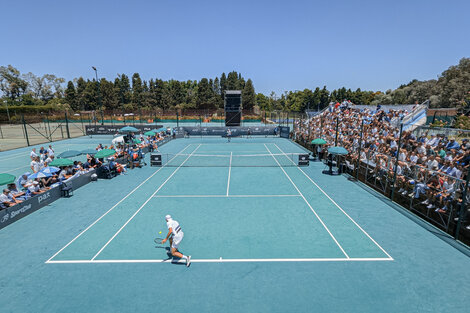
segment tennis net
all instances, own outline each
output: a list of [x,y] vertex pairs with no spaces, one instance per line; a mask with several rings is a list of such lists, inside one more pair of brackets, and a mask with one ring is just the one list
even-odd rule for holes
[[298,166],[299,153],[284,153],[282,154],[252,154],[246,155],[228,154],[218,155],[196,154],[162,154],[163,165],[170,167],[252,167],[279,167]]

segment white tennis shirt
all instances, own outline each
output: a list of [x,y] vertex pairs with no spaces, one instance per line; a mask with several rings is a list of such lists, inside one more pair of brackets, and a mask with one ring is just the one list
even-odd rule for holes
[[171,227],[172,231],[172,233],[175,237],[181,230],[181,228],[179,224],[176,220],[170,219],[167,222],[167,228],[170,229]]

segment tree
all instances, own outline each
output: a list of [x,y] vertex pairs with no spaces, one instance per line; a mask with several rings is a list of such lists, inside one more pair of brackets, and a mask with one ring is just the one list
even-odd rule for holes
[[226,89],[227,91],[227,81],[226,74],[224,73],[221,74],[220,83],[220,87],[222,103],[224,101],[225,91]]
[[73,109],[71,110],[80,110],[80,107],[78,103],[77,98],[75,87],[72,81],[68,81],[66,90],[65,91],[65,100],[68,105]]
[[138,73],[134,73],[132,77],[132,102],[136,105],[137,109],[142,107],[143,99],[143,90],[142,81],[139,74]]
[[256,95],[254,87],[251,79],[248,79],[243,89],[242,94],[242,101],[243,109],[250,110],[252,110],[254,106],[256,103]]
[[22,78],[20,74],[19,70],[8,64],[8,67],[0,66],[0,90],[9,98],[14,101],[22,95],[24,95],[28,87],[27,81]]
[[198,86],[197,96],[196,100],[196,104],[198,109],[211,109],[215,108],[215,104],[210,101],[213,95],[213,92],[209,84],[209,82],[207,78],[202,78],[199,83]]

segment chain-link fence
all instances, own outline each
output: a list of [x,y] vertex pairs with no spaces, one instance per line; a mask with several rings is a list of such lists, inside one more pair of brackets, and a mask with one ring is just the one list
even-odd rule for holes
[[[9,115],[1,118],[0,129],[0,151],[8,150],[75,137],[84,136],[86,125],[111,125],[116,126],[152,124],[174,127],[179,126],[225,126],[225,113],[224,109],[210,110],[194,110],[184,109],[172,110],[158,109],[152,110],[140,109],[138,110],[107,110],[103,111],[61,112],[51,111],[23,114],[12,111]],[[270,124],[293,127],[294,122],[302,117],[302,113],[276,111],[242,110],[240,125],[245,126]]]

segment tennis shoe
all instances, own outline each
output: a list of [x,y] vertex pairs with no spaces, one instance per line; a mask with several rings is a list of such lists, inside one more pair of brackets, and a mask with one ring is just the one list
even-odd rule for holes
[[186,262],[186,266],[189,267],[191,263],[190,259],[191,261],[191,257],[190,254],[187,258]]

